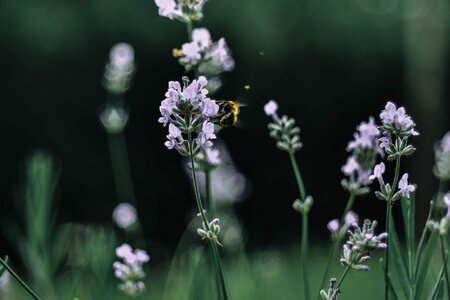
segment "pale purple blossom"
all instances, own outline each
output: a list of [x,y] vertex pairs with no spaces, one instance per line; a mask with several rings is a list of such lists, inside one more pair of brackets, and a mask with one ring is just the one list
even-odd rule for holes
[[372,148],[376,147],[377,140],[380,134],[380,132],[376,125],[373,117],[369,117],[369,122],[363,122],[357,127],[357,131],[354,135],[354,140],[350,141],[347,147],[347,152],[358,148]]
[[212,145],[211,139],[215,139],[217,137],[214,133],[214,124],[205,120],[203,123],[201,131],[198,135],[197,139],[196,140],[197,145],[204,149],[206,148],[210,148]]
[[205,156],[207,163],[213,166],[218,166],[221,162],[220,154],[221,154],[219,150],[217,149],[210,148],[206,148],[204,152],[205,152]]
[[353,225],[354,223],[358,223],[358,221],[359,219],[357,214],[352,211],[348,211],[350,212],[347,212],[344,218],[344,226],[346,229]]
[[450,193],[448,193],[443,197],[443,201],[444,203],[447,207],[447,211],[446,218],[449,219],[450,219]]
[[219,110],[219,107],[216,102],[208,98],[206,98],[202,103],[202,114],[207,117],[211,117],[211,118],[216,116]]
[[116,67],[121,69],[130,67],[130,65],[132,65],[134,61],[134,49],[129,44],[125,43],[119,43],[115,45],[111,48],[110,55],[110,63]]
[[174,0],[155,0],[155,3],[158,7],[160,16],[167,17],[170,19],[179,18],[183,16],[183,14],[181,8],[176,4],[178,3]]
[[354,156],[349,156],[351,157],[348,157],[346,164],[342,166],[341,170],[346,176],[350,176],[352,175],[360,169],[360,165],[359,164]]
[[277,117],[277,114],[278,106],[277,102],[273,100],[269,100],[265,105],[264,107],[264,111],[267,116],[273,117]]
[[170,123],[169,126],[169,134],[166,136],[168,140],[165,142],[165,146],[169,149],[173,149],[175,148],[184,142],[184,140],[181,134],[181,133],[180,129],[175,126],[174,124]]
[[327,225],[328,230],[333,234],[334,234],[338,231],[340,227],[339,220],[337,219],[333,219],[329,221]]
[[179,62],[185,67],[186,71],[196,70],[201,74],[211,77],[216,76],[223,72],[233,71],[235,63],[230,51],[224,38],[219,39],[217,42],[212,42],[210,32],[205,28],[195,28],[192,33],[192,41],[183,44],[180,52],[176,52],[176,57],[180,57]]
[[112,215],[113,219],[114,222],[121,228],[125,229],[132,225],[136,222],[137,219],[137,215],[136,210],[131,204],[125,203],[120,203],[114,210]]
[[410,197],[410,193],[415,191],[415,186],[411,184],[408,183],[408,174],[406,173],[404,173],[398,184],[399,192],[402,197],[406,197],[408,198]]
[[394,130],[399,131],[404,134],[411,135],[418,135],[418,132],[414,130],[415,125],[410,116],[406,114],[406,111],[404,107],[397,108],[395,104],[391,102],[388,102],[385,107],[385,108],[380,114],[380,118],[383,124],[384,125],[390,127]]
[[450,131],[445,134],[440,143],[441,147],[441,151],[444,153],[450,153]]
[[192,31],[192,40],[197,43],[198,47],[199,45],[200,50],[203,50],[210,46],[211,40],[211,36],[209,30],[205,28],[197,28]]
[[149,261],[150,258],[146,252],[146,251],[139,249],[133,250],[130,245],[124,244],[116,249],[116,256],[124,261],[122,262],[117,261],[113,263],[114,273],[115,277],[121,280],[123,282],[118,286],[121,290],[130,296],[137,296],[144,290],[145,286],[141,279],[145,277],[145,274],[142,268],[143,264]]
[[383,185],[384,183],[383,179],[382,174],[384,174],[385,170],[385,164],[382,162],[374,166],[373,174],[369,177],[372,180],[374,180],[376,177],[380,183],[380,185]]

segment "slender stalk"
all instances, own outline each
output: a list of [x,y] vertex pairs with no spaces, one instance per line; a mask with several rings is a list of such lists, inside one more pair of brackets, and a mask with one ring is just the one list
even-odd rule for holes
[[[308,240],[308,212],[304,212],[302,215],[302,227],[301,248],[302,266],[304,286],[305,295],[305,299],[310,299],[309,281],[308,272],[308,247],[309,249]],[[303,201],[306,199],[306,194],[301,174],[294,153],[289,153],[292,166],[296,180],[299,191],[300,196],[300,200]]]
[[337,283],[335,287],[336,289],[340,287],[349,270],[350,270],[350,266],[347,266],[344,271]]
[[[340,238],[334,241],[333,240],[333,244],[330,250],[326,267],[322,277],[321,283],[319,289],[323,288],[328,277],[332,261],[334,261],[335,257],[341,241],[342,239]],[[345,215],[352,209],[355,198],[355,195],[351,192],[350,195],[346,205],[343,213],[340,219],[340,224],[342,225],[343,224],[345,219]],[[319,293],[317,298],[318,300],[320,299],[320,295]]]
[[450,295],[450,284],[449,279],[450,279],[448,271],[448,265],[447,267],[448,261],[448,254],[447,245],[445,241],[444,242],[444,237],[441,235],[440,235],[441,251],[442,258],[443,262],[444,272],[445,284],[446,282],[447,295]]
[[192,21],[188,20],[190,21],[186,21],[187,32],[189,41],[192,41],[192,34],[193,26]]
[[[210,228],[209,223],[204,211],[202,203],[198,184],[193,155],[191,153],[190,157],[191,167],[191,172],[193,181],[194,191],[197,207],[199,211],[201,218],[207,229],[209,232]],[[217,269],[217,276],[219,276],[220,287],[222,298],[224,300],[228,300],[228,296],[223,273],[223,269],[221,265],[219,252],[218,250],[216,241],[211,241],[211,246],[213,250],[213,255]],[[192,138],[190,132],[188,135],[188,140],[192,148]],[[193,152],[193,150],[191,147],[190,151]]]
[[389,253],[390,245],[389,247],[390,239],[390,229],[392,210],[392,198],[398,182],[400,170],[401,157],[397,156],[396,160],[396,164],[394,180],[391,189],[386,209],[386,227],[387,237],[386,241],[387,247],[385,251],[385,300],[389,300],[389,290],[388,286],[389,274]]
[[302,213],[302,233],[301,248],[302,262],[303,276],[305,295],[305,299],[310,299],[309,281],[308,272],[308,251],[309,247],[308,234],[308,212],[304,212],[306,213]]
[[205,180],[206,196],[206,200],[207,210],[210,216],[214,216],[215,214],[214,203],[212,194],[211,177],[211,170],[207,169],[205,171]]
[[306,193],[305,190],[304,185],[300,171],[298,167],[298,164],[294,154],[293,153],[289,153],[292,166],[295,176],[296,180],[299,190],[301,200],[304,201],[306,197]]
[[136,207],[136,203],[131,173],[126,144],[125,138],[123,133],[119,133],[115,134],[108,134],[108,143],[110,156],[115,184],[116,189],[117,197],[120,203],[126,202],[131,204]]
[[15,278],[18,282],[30,295],[33,299],[37,300],[41,300],[41,298],[24,282],[9,266],[4,260],[0,258],[0,264]]

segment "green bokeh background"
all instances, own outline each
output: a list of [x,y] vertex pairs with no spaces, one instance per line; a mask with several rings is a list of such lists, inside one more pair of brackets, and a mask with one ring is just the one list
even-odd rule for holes
[[[269,99],[277,99],[281,111],[295,118],[302,129],[304,148],[299,155],[299,161],[308,191],[316,199],[311,221],[314,242],[326,240],[328,234],[325,227],[329,219],[339,216],[346,202],[346,194],[340,189],[341,167],[346,158],[345,147],[357,124],[380,111],[389,98],[406,107],[416,122],[421,136],[413,140],[419,151],[404,164],[411,180],[418,183],[418,212],[421,219],[426,207],[437,186],[432,174],[433,145],[449,128],[450,4],[445,0],[430,1],[420,0],[305,0],[299,1],[279,0],[210,0],[205,7],[205,20],[195,25],[208,27],[214,39],[225,37],[236,61],[236,70],[224,76],[225,84],[217,98],[235,98],[247,104],[241,115],[242,126],[225,131],[221,135],[237,164],[252,183],[252,190],[246,201],[237,205],[236,210],[247,231],[249,251],[298,243],[299,217],[290,207],[297,194],[288,158],[276,149],[268,134],[262,106]],[[105,133],[98,120],[99,108],[106,102],[106,93],[100,83],[110,47],[118,42],[129,42],[136,50],[137,71],[131,88],[126,96],[130,117],[126,135],[139,212],[148,245],[153,245],[155,262],[164,262],[171,257],[186,225],[186,215],[194,203],[179,157],[163,147],[165,131],[157,122],[158,108],[168,81],[181,79],[183,70],[171,55],[171,50],[187,40],[185,27],[182,23],[158,16],[156,7],[152,0],[38,1],[34,0],[0,1],[0,85],[1,89],[0,104],[0,219],[17,217],[13,203],[25,156],[35,149],[47,149],[62,167],[57,197],[57,223],[108,224],[116,201]],[[356,202],[355,210],[363,216],[383,220],[385,204],[370,196]],[[6,250],[13,247],[3,237],[0,242]]]

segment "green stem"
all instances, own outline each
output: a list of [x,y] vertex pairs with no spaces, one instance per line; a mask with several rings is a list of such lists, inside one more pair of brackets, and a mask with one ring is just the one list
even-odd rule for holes
[[192,21],[188,20],[190,21],[186,21],[187,32],[188,36],[188,40],[191,41],[192,41],[192,36],[193,26]]
[[340,287],[349,270],[350,270],[350,266],[351,265],[347,266],[337,283],[335,287],[336,289]]
[[301,252],[302,259],[303,279],[304,283],[305,299],[310,299],[309,281],[308,272],[308,251],[309,247],[308,238],[308,212],[304,212],[306,213],[302,213],[302,231]]
[[387,247],[385,251],[385,300],[389,300],[389,290],[388,286],[389,276],[389,253],[390,245],[389,247],[390,239],[390,229],[392,210],[392,198],[398,182],[400,170],[400,162],[401,157],[397,155],[396,162],[395,174],[393,183],[391,187],[391,191],[389,196],[386,211],[386,227],[387,237],[386,241]]
[[[190,152],[191,152],[190,158],[191,166],[191,171],[197,207],[199,211],[202,220],[206,227],[209,232],[210,228],[208,220],[206,217],[201,200],[201,198],[196,174],[195,167],[194,159],[192,153],[193,151],[192,146],[193,144],[191,135],[189,132],[188,137],[188,141],[191,146]],[[219,276],[220,287],[222,298],[224,300],[228,300],[228,296],[223,273],[223,269],[221,265],[219,252],[218,250],[216,241],[211,240],[211,246],[213,250],[213,254],[215,262],[217,269],[217,276]]]
[[205,178],[206,196],[206,200],[207,210],[210,216],[214,216],[215,215],[215,211],[214,206],[212,194],[211,177],[211,170],[207,169],[206,171],[205,169]]
[[15,278],[18,282],[30,295],[30,296],[36,300],[41,300],[41,298],[24,282],[9,266],[4,260],[0,258],[0,264]]
[[443,262],[444,271],[444,275],[447,291],[447,295],[450,295],[450,286],[448,268],[447,266],[448,262],[447,257],[448,259],[448,254],[446,242],[445,243],[444,238],[441,234],[440,236],[441,249],[441,253]]
[[296,180],[299,190],[301,201],[304,201],[306,197],[306,194],[302,178],[300,171],[298,167],[297,161],[294,154],[293,153],[289,153],[292,166],[295,176]]
[[[334,259],[342,238],[338,238],[338,239],[334,241],[329,253],[328,259],[325,270],[322,277],[321,283],[319,288],[321,289],[323,288],[328,277],[332,261],[334,261]],[[340,219],[340,225],[344,224],[345,216],[352,208],[355,199],[355,195],[351,192],[350,195],[346,205],[343,213]],[[319,293],[317,298],[318,300],[320,299],[320,295]]]

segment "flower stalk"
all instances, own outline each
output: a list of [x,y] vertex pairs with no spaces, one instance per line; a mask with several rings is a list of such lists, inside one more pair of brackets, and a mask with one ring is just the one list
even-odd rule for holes
[[41,300],[41,298],[24,282],[14,271],[1,257],[0,259],[0,263],[16,280],[30,295],[33,299],[37,300]]

